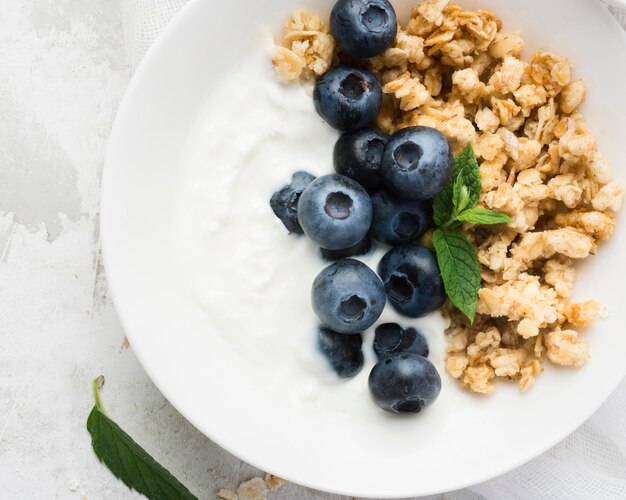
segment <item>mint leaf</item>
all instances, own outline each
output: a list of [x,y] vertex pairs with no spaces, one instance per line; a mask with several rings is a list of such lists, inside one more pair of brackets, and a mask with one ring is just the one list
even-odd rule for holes
[[105,464],[113,474],[130,488],[144,495],[151,500],[199,500],[192,493],[154,459],[114,422],[106,415],[99,396],[99,390],[104,382],[104,377],[100,376],[93,383],[93,389],[96,403],[87,420],[87,428],[92,438],[92,446],[99,460]]
[[479,165],[476,158],[472,145],[468,144],[466,148],[455,158],[455,168],[459,168],[465,184],[468,188],[469,192],[469,202],[467,206],[471,208],[475,207],[478,202],[481,192],[482,185]]
[[467,187],[469,198],[466,207],[473,208],[476,206],[481,192],[481,183],[480,170],[471,143],[455,158],[455,164],[453,173],[448,183],[440,193],[433,199],[434,221],[439,226],[445,226],[450,224],[454,220],[455,208],[457,213],[461,211],[455,203],[454,191],[454,187],[457,182]]
[[455,215],[464,210],[468,205],[470,201],[469,191],[468,187],[464,184],[462,175],[459,175],[457,178],[453,187],[453,211],[454,215]]
[[491,225],[496,224],[511,223],[512,219],[508,215],[483,208],[472,208],[463,211],[457,215],[457,220],[468,223],[473,224]]
[[473,322],[475,317],[478,303],[478,292],[481,282],[480,269],[475,248],[467,239],[465,235],[457,232],[438,229],[434,231],[432,240],[435,250],[446,293],[454,306],[462,312]]

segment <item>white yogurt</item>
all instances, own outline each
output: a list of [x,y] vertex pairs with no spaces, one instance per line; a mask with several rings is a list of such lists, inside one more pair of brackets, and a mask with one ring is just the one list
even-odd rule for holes
[[[339,381],[316,348],[316,328],[318,324],[310,303],[311,284],[318,273],[329,264],[320,258],[319,249],[307,238],[290,235],[269,207],[271,194],[289,182],[294,171],[305,170],[317,176],[332,173],[332,150],[338,134],[320,119],[313,106],[312,88],[279,82],[270,64],[273,44],[269,36],[237,64],[235,71],[225,76],[208,98],[190,135],[182,163],[181,203],[183,214],[182,243],[188,256],[186,260],[199,306],[206,313],[212,328],[206,335],[219,335],[234,347],[246,361],[262,371],[272,393],[287,404],[342,413],[379,411],[368,396],[367,378],[375,360],[372,345],[374,327],[365,333],[363,345],[366,363],[358,376],[348,381]],[[393,322],[416,327],[427,336],[433,361],[444,379],[443,364],[445,323],[439,312],[416,321],[401,317],[388,304],[378,323]],[[360,259],[374,270],[386,249],[378,248],[374,253]]]

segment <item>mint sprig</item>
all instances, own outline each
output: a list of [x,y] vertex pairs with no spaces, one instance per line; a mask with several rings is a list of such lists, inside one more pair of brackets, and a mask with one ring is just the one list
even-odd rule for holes
[[441,192],[433,200],[434,219],[435,223],[439,226],[447,227],[453,224],[459,212],[466,208],[474,208],[478,202],[481,192],[481,183],[480,170],[472,147],[470,143],[454,160],[454,169],[451,179]]
[[93,383],[93,389],[95,400],[95,405],[90,414],[87,421],[87,428],[92,438],[92,446],[99,460],[105,464],[113,474],[130,488],[144,495],[151,500],[199,500],[189,490],[156,461],[123,430],[107,416],[100,398],[99,390],[104,383],[104,377],[100,376]]
[[468,145],[455,159],[453,175],[445,187],[433,200],[434,221],[439,228],[433,233],[433,242],[446,293],[454,306],[462,312],[473,322],[475,317],[481,280],[479,263],[476,250],[465,234],[452,230],[464,223],[488,225],[508,223],[512,222],[508,215],[476,207],[481,193],[481,183],[480,170],[472,146]]

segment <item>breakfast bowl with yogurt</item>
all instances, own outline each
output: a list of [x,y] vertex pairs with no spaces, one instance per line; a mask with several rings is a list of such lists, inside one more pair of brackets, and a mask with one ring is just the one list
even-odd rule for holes
[[[602,9],[587,2],[469,2],[358,0],[293,2],[273,0],[263,7],[250,3],[243,20],[232,4],[215,7],[237,27],[227,31],[202,1],[191,2],[145,60],[119,114],[104,175],[103,244],[113,295],[138,356],[163,393],[194,425],[231,452],[269,472],[318,489],[361,496],[398,497],[446,491],[484,480],[522,463],[571,432],[602,402],[624,373],[619,353],[626,348],[619,327],[622,229],[619,136],[624,127],[620,89],[597,56],[625,39]],[[590,44],[564,23],[558,40],[547,27],[564,11],[589,20]]]

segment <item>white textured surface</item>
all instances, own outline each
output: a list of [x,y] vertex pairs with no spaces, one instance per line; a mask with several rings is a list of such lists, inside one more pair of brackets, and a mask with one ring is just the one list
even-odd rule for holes
[[[217,447],[186,423],[150,383],[127,344],[109,298],[99,258],[97,214],[99,177],[112,120],[134,64],[138,62],[155,35],[186,0],[4,0],[0,24],[0,357],[0,498],[135,498],[94,458],[84,423],[92,404],[90,380],[102,372],[108,379],[102,395],[109,414],[201,498],[212,498],[219,487],[235,488],[239,482],[260,473]],[[626,384],[622,386],[606,405],[574,435],[538,459],[508,475],[467,492],[445,495],[449,499],[507,499],[568,498],[612,499],[626,497],[626,426],[620,409],[626,408]],[[288,484],[271,498],[336,498]]]

